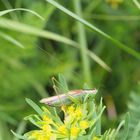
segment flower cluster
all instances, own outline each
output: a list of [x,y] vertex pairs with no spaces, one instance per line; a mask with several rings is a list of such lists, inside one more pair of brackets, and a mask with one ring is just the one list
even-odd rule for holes
[[38,127],[38,129],[28,132],[23,135],[17,134],[12,131],[14,135],[20,139],[27,140],[116,140],[117,135],[120,129],[124,122],[124,121],[120,123],[120,124],[116,130],[115,129],[111,130],[112,129],[106,130],[102,135],[101,130],[101,117],[103,112],[105,108],[106,107],[102,105],[102,98],[100,101],[100,105],[96,106],[94,98],[90,96],[85,96],[83,101],[81,102],[73,102],[72,104],[68,105],[64,104],[63,106],[59,107],[49,107],[51,106],[42,107],[42,109],[30,99],[26,99],[27,103],[31,106],[32,106],[34,110],[39,114],[37,115],[30,115],[24,119],[28,120],[36,126]]
[[[46,107],[43,112],[43,116],[37,123],[37,124],[40,128],[40,130],[35,130],[28,133],[28,135],[27,135],[29,140],[49,140],[64,139],[68,139],[75,140],[79,137],[85,135],[86,135],[88,127],[89,129],[91,125],[91,124],[95,123],[87,118],[88,112],[87,108],[84,107],[84,105],[77,105],[73,104],[69,106],[62,106],[61,109],[63,113],[64,116],[63,119],[55,115],[52,115],[52,114]],[[99,139],[94,137],[93,140],[97,140]]]

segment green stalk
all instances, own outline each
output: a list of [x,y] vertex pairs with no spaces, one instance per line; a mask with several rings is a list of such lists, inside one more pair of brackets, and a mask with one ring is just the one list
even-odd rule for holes
[[[83,73],[85,82],[89,84],[90,85],[92,84],[91,80],[91,76],[90,63],[88,57],[89,56],[85,53],[88,51],[87,44],[87,42],[85,30],[84,25],[79,22],[77,22],[78,36],[79,43],[81,54],[82,63],[83,69]],[[81,4],[80,0],[73,0],[76,14],[80,16],[81,18],[82,16],[82,11]]]
[[140,4],[137,0],[133,0],[134,3],[138,8],[140,11]]
[[101,0],[94,0],[90,2],[89,3],[89,4],[86,8],[84,12],[85,13],[90,13],[103,1]]

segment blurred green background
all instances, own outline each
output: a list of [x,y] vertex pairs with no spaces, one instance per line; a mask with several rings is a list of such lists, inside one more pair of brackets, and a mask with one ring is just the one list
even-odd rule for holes
[[[16,130],[22,133],[27,126],[28,130],[30,127],[20,120],[32,111],[25,102],[25,98],[30,98],[38,103],[41,98],[55,94],[52,85],[51,79],[54,75],[56,78],[59,73],[63,73],[68,83],[70,89],[82,89],[85,82],[92,88],[97,88],[99,91],[98,95],[104,97],[104,103],[107,107],[103,121],[104,128],[113,127],[120,118],[121,115],[127,111],[127,104],[129,99],[129,95],[132,90],[139,91],[138,84],[140,77],[140,61],[130,54],[124,51],[103,37],[80,24],[75,20],[49,4],[43,0],[0,0],[0,11],[21,7],[35,11],[46,20],[42,20],[29,12],[21,11],[12,12],[1,17],[0,18],[0,140],[17,140],[10,134],[10,129]],[[68,9],[78,14],[86,20],[94,25],[112,37],[138,52],[140,52],[140,10],[132,1],[124,0],[120,1],[116,0],[80,0],[81,10],[78,10],[78,6],[75,0],[70,1],[66,0],[57,1]],[[101,59],[104,64],[100,63]],[[110,125],[107,124],[109,120]],[[87,49],[89,53],[86,53]],[[96,54],[99,57],[95,57]]]

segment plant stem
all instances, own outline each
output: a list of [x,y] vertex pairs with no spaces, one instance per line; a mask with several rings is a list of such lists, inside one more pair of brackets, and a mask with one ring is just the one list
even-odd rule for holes
[[137,0],[133,0],[134,3],[138,8],[140,11],[140,4]]
[[[77,22],[78,33],[79,47],[80,45],[81,56],[83,69],[83,73],[85,82],[89,84],[90,85],[92,84],[91,80],[91,76],[90,63],[88,57],[86,53],[88,49],[87,48],[87,42],[85,29],[84,27],[81,23]],[[80,16],[81,18],[82,16],[82,11],[81,4],[80,0],[73,0],[76,14]]]

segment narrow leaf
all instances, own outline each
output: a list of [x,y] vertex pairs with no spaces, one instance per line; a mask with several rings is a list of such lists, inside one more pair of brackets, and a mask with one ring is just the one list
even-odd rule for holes
[[12,37],[7,34],[6,34],[2,32],[0,32],[0,36],[6,40],[10,42],[16,46],[22,48],[24,48],[24,46],[18,41]]
[[129,125],[130,119],[130,115],[131,114],[127,113],[125,119],[125,124],[123,134],[124,135],[120,138],[123,138],[120,140],[126,140],[128,136],[129,130]]
[[[101,116],[97,122],[96,127],[96,133],[97,135],[101,135]],[[102,100],[104,99],[101,98],[99,106],[98,112],[99,114],[102,110],[103,106]]]
[[5,28],[11,30],[17,31],[18,32],[27,34],[31,35],[38,36],[45,38],[50,39],[64,43],[66,43],[67,44],[75,47],[79,45],[75,42],[67,38],[62,36],[48,31],[43,31],[45,30],[38,29],[29,25],[15,21],[10,20],[2,18],[0,18],[0,27]]
[[90,58],[91,56],[91,60],[92,59],[102,67],[106,70],[110,72],[112,71],[110,67],[98,56],[93,52],[92,53],[89,49],[86,53],[87,53]]
[[134,140],[135,140],[139,137],[140,131],[140,121],[139,121],[135,128],[131,139]]
[[24,136],[20,135],[16,133],[12,130],[11,131],[13,134],[14,135],[18,138],[23,140],[27,140],[28,139]]
[[25,99],[28,104],[41,116],[42,116],[43,112],[40,107],[36,104],[30,99],[27,98]]
[[2,16],[11,12],[18,11],[24,11],[29,12],[36,16],[42,20],[44,20],[44,18],[34,11],[28,9],[22,8],[17,8],[15,9],[10,9],[2,11],[0,11],[0,16]]
[[140,11],[140,4],[137,0],[133,0],[134,3],[138,8]]
[[[16,131],[16,134],[20,135],[21,134],[25,131],[26,125],[27,123],[25,121],[21,121],[23,122],[20,122]],[[13,140],[19,140],[16,136]]]

